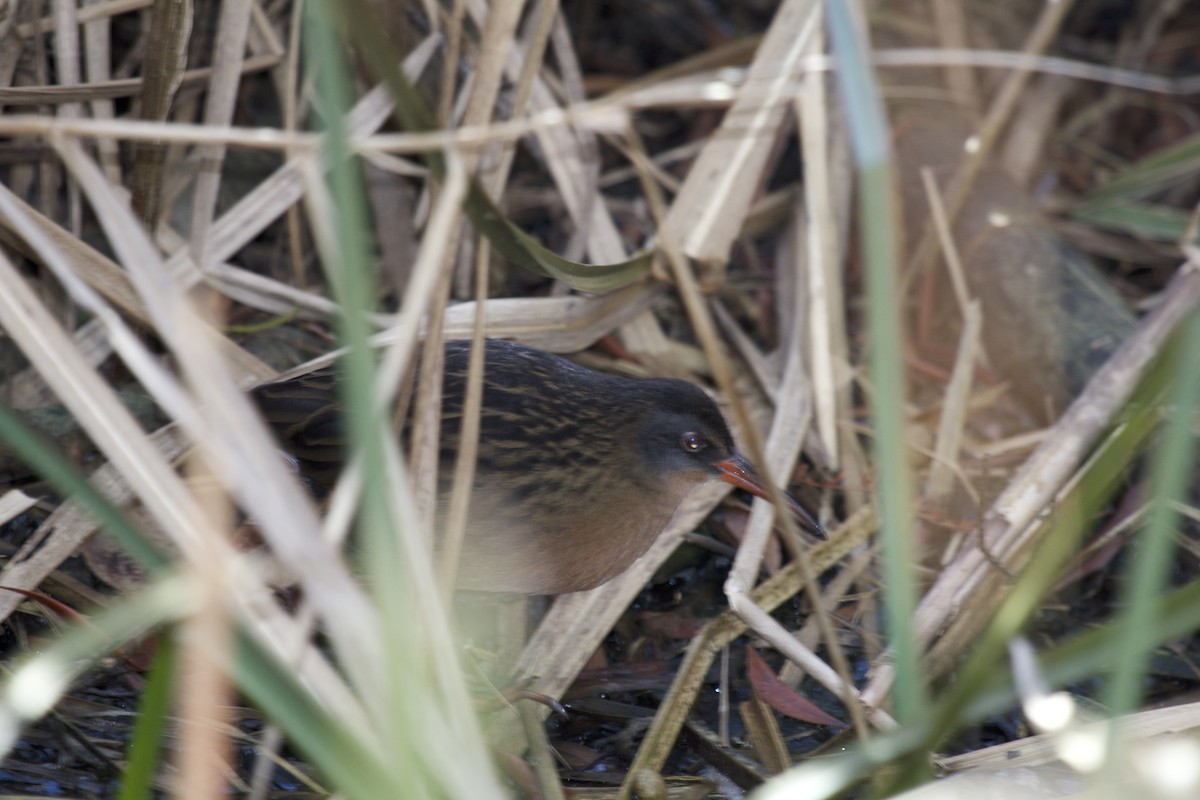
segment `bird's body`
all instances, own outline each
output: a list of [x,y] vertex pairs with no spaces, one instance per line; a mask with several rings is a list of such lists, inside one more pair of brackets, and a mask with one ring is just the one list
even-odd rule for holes
[[[757,478],[737,454],[728,428],[716,405],[700,388],[681,380],[623,378],[589,370],[561,357],[506,342],[487,340],[477,466],[456,585],[471,590],[555,594],[589,589],[619,574],[648,549],[687,494],[698,484],[723,479],[754,491]],[[343,459],[343,435],[333,370],[325,370],[255,389],[255,401],[303,476],[323,487],[332,486]],[[458,450],[470,344],[458,342],[446,344],[441,437],[442,501]]]

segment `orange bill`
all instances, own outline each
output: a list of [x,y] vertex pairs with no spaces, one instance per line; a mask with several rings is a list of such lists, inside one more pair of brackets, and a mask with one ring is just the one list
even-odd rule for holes
[[[771,500],[766,484],[751,464],[739,453],[730,458],[715,464],[722,480],[766,500]],[[811,532],[821,537],[825,536],[823,529],[813,515],[789,494],[781,489],[780,493],[793,516]]]

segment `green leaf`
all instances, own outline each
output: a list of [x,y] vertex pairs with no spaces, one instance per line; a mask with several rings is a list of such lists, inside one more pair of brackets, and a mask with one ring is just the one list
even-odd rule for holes
[[[614,290],[643,279],[649,272],[654,253],[653,248],[647,248],[625,261],[611,264],[595,265],[571,261],[558,256],[506,218],[475,179],[470,177],[464,210],[475,226],[488,240],[498,253],[512,263],[537,274],[554,278],[577,290],[600,293]],[[395,103],[394,114],[397,122],[411,132],[428,132],[437,129],[435,117],[420,93],[407,79],[399,68],[399,56],[383,33],[385,27],[375,17],[373,10],[363,0],[343,0],[329,5],[362,53],[370,69],[387,85]],[[425,155],[426,166],[441,179],[445,174],[445,163],[440,153],[432,152]]]
[[1075,219],[1088,224],[1132,235],[1146,240],[1176,243],[1185,235],[1190,219],[1190,214],[1161,205],[1118,202],[1086,204],[1076,208],[1072,215]]
[[1083,201],[1084,205],[1106,205],[1121,201],[1127,202],[1145,197],[1168,188],[1179,180],[1192,177],[1200,168],[1200,135],[1194,135],[1177,143],[1153,153],[1118,172],[1115,176]]

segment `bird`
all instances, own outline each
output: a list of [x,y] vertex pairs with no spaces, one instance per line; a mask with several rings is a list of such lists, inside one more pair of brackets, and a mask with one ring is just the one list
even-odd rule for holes
[[[678,379],[623,377],[588,369],[566,358],[503,340],[486,339],[478,455],[456,585],[461,590],[553,596],[591,589],[622,573],[651,546],[686,496],[698,485],[720,480],[769,500],[767,484],[736,448],[729,428],[714,400],[696,384]],[[254,402],[299,474],[319,493],[332,489],[345,458],[345,434],[338,398],[336,365],[290,379],[261,385],[251,391]],[[448,342],[445,347],[440,436],[439,515],[443,520],[463,416],[471,342]],[[783,494],[789,510],[812,534],[824,535],[819,522],[790,495]],[[409,437],[406,422],[400,432],[402,443]]]

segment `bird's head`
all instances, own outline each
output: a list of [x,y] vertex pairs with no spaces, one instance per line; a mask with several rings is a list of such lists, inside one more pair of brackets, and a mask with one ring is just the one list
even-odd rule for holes
[[669,380],[647,380],[639,386],[642,401],[636,436],[636,444],[642,459],[651,473],[669,480],[683,480],[698,483],[720,477],[718,464],[737,455],[730,430],[713,400],[698,387],[685,381]]
[[[649,472],[664,486],[683,492],[695,485],[714,480],[721,480],[767,500],[772,499],[767,484],[750,463],[736,449],[731,432],[715,402],[701,389],[685,381],[671,380],[643,381],[643,388],[649,396],[638,430],[636,441],[641,457]],[[779,491],[791,513],[814,534],[823,535],[823,530],[814,517],[786,492]]]

